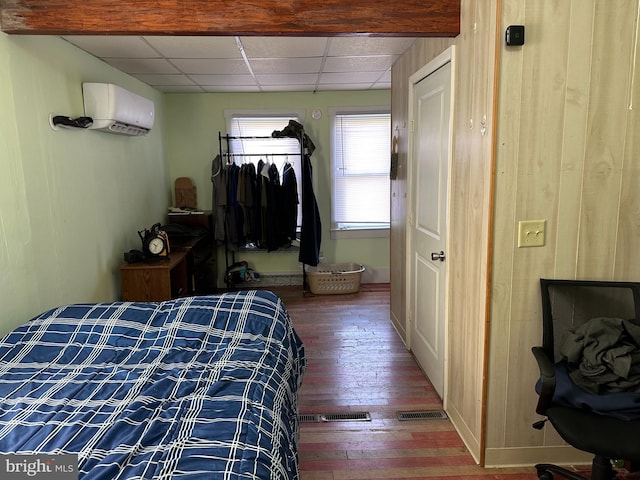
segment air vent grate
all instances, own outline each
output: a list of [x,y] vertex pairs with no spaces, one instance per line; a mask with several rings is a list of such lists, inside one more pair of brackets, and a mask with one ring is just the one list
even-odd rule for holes
[[316,414],[298,414],[298,419],[300,423],[316,423],[321,422],[320,415]]
[[341,412],[337,413],[309,414],[301,414],[297,416],[300,423],[309,423],[332,422],[361,421],[371,421],[371,417],[369,412]]
[[430,419],[448,419],[448,417],[444,411],[436,410],[420,410],[418,411],[405,411],[397,412],[397,416],[398,420],[403,421]]
[[341,413],[337,413],[321,414],[321,421],[326,422],[333,422],[356,421],[371,421],[371,417],[369,412],[345,412]]

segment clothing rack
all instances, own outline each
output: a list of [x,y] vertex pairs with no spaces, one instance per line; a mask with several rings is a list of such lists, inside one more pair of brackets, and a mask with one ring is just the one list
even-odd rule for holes
[[302,154],[296,153],[259,153],[261,154],[255,153],[233,153],[225,152],[221,155],[228,157],[247,157],[251,156],[256,157],[263,157],[284,156],[299,156]]
[[[245,157],[263,157],[268,159],[270,157],[289,157],[293,156],[303,158],[306,153],[304,141],[304,130],[297,139],[300,145],[300,152],[280,153],[276,152],[272,153],[239,153],[231,152],[231,140],[281,140],[285,137],[261,136],[243,136],[223,135],[219,131],[219,152],[221,159],[226,159],[227,164],[231,163],[230,159]],[[228,272],[230,266],[236,263],[236,251],[241,251],[242,249],[238,250],[230,248],[227,232],[225,230],[225,239],[224,243],[225,253],[225,272]],[[307,289],[307,282],[305,266],[303,262],[302,268],[303,276],[303,294]],[[234,288],[226,274],[225,277],[225,283],[229,289]],[[302,183],[299,183],[299,202],[302,202]],[[295,239],[300,240],[297,233]],[[226,145],[226,150],[222,147]]]

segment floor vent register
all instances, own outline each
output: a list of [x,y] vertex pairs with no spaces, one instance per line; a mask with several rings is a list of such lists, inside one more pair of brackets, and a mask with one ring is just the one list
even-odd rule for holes
[[397,412],[397,417],[399,421],[425,420],[446,419],[448,418],[445,412],[440,410],[419,410],[415,411],[401,411]]
[[337,413],[311,414],[302,414],[298,415],[298,418],[301,423],[310,423],[333,422],[341,422],[364,421],[371,421],[371,417],[369,412],[339,412]]

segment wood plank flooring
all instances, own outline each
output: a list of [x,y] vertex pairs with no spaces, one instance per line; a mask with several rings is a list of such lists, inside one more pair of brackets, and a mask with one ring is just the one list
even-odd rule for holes
[[360,293],[343,295],[302,295],[301,287],[286,287],[272,288],[283,300],[304,343],[308,364],[300,395],[300,414],[315,414],[369,411],[372,421],[302,423],[299,450],[301,480],[377,480],[410,479],[532,480],[537,478],[533,468],[486,469],[476,465],[448,419],[400,421],[395,417],[397,411],[438,410],[442,408],[441,401],[392,326],[390,319],[388,285],[362,285]]

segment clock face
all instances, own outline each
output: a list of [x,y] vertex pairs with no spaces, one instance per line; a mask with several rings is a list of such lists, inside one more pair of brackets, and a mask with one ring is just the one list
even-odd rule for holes
[[165,247],[164,245],[164,241],[160,238],[158,237],[154,237],[156,238],[151,239],[148,244],[148,249],[151,254],[156,255],[162,253]]

